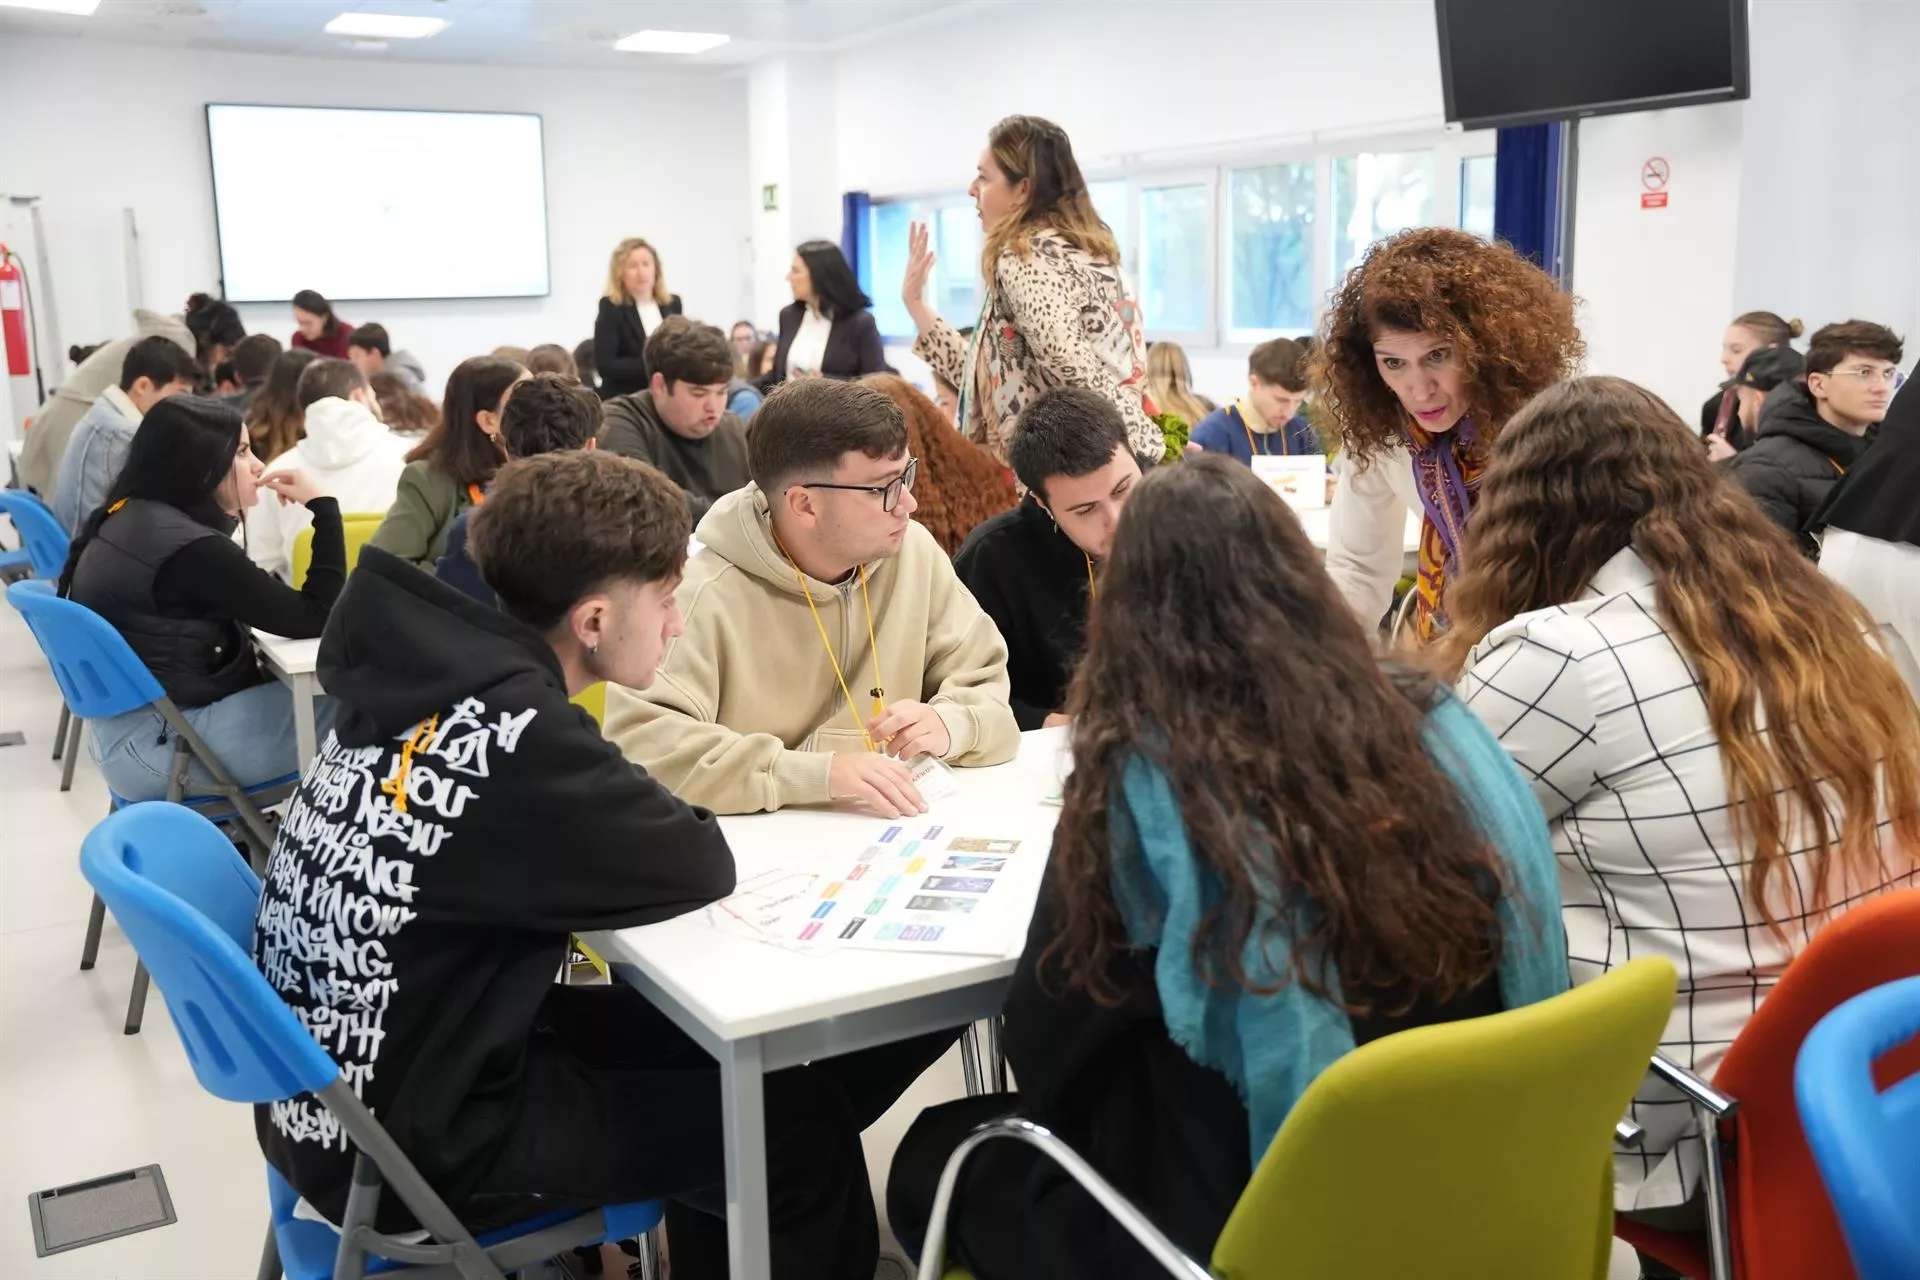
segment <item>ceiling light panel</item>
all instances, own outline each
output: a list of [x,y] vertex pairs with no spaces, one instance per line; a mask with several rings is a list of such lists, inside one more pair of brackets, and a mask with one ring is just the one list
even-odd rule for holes
[[345,12],[328,22],[324,28],[329,34],[363,37],[373,39],[414,39],[430,37],[439,33],[449,25],[447,20],[437,18],[357,12]]
[[726,34],[652,30],[644,30],[620,39],[614,46],[616,50],[627,52],[680,54],[697,54],[728,43],[731,37]]

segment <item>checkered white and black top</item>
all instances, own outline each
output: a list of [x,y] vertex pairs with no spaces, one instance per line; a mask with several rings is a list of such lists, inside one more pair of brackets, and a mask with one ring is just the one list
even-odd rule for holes
[[[1579,984],[1639,955],[1665,955],[1679,971],[1679,994],[1662,1042],[1662,1051],[1707,1079],[1790,960],[1831,915],[1814,914],[1810,823],[1788,829],[1793,850],[1771,896],[1785,939],[1770,930],[1745,890],[1752,851],[1734,840],[1723,762],[1697,673],[1661,622],[1650,570],[1630,548],[1606,563],[1580,600],[1520,616],[1493,631],[1472,653],[1459,691],[1527,775],[1549,821],[1558,858],[1572,981]],[[1647,1130],[1642,1147],[1616,1151],[1616,1207],[1627,1211],[1684,1203],[1701,1178],[1701,1150],[1690,1110],[1677,1092],[1650,1081],[1634,1103],[1633,1118]],[[1916,883],[1911,863],[1900,857],[1899,868],[1867,886],[1833,884],[1833,915],[1855,902]]]

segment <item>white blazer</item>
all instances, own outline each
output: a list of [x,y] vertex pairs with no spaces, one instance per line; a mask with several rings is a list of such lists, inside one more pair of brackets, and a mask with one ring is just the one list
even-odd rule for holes
[[1825,574],[1852,593],[1870,613],[1879,626],[1885,648],[1916,696],[1920,700],[1920,548],[1906,543],[1890,543],[1831,527],[1822,538],[1820,566]]
[[1370,633],[1391,606],[1393,589],[1402,575],[1407,511],[1423,512],[1414,477],[1411,456],[1404,447],[1397,447],[1359,466],[1344,452],[1336,463],[1338,481],[1331,506],[1325,568],[1346,602]]

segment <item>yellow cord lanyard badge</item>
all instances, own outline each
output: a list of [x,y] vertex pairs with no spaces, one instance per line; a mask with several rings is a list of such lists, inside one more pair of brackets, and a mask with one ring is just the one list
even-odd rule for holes
[[[821,641],[866,750],[873,753],[877,750],[859,714],[841,665],[835,654],[816,604],[804,576],[784,546],[776,537],[775,542],[793,570],[806,598]],[[874,680],[870,693],[875,719],[885,712],[884,692],[878,661],[878,652],[868,587],[867,569],[862,565],[858,570],[869,638]]]
[[401,814],[407,813],[406,783],[413,755],[431,742],[437,729],[439,713],[436,713],[416,726],[414,733],[402,744],[395,775],[380,784],[380,791],[392,798],[395,812]]
[[1089,553],[1083,551],[1083,555],[1086,561],[1088,579],[1089,583],[1089,601],[1097,600],[1097,589],[1094,566]]

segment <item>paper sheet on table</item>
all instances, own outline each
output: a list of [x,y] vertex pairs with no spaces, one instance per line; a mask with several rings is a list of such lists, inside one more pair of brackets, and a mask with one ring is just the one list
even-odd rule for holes
[[943,823],[924,818],[887,825],[858,854],[827,854],[814,862],[821,870],[771,870],[742,883],[733,895],[706,908],[706,919],[720,931],[806,954],[847,947],[928,954],[1005,955],[1020,942],[1048,851],[1045,840],[956,834]]

